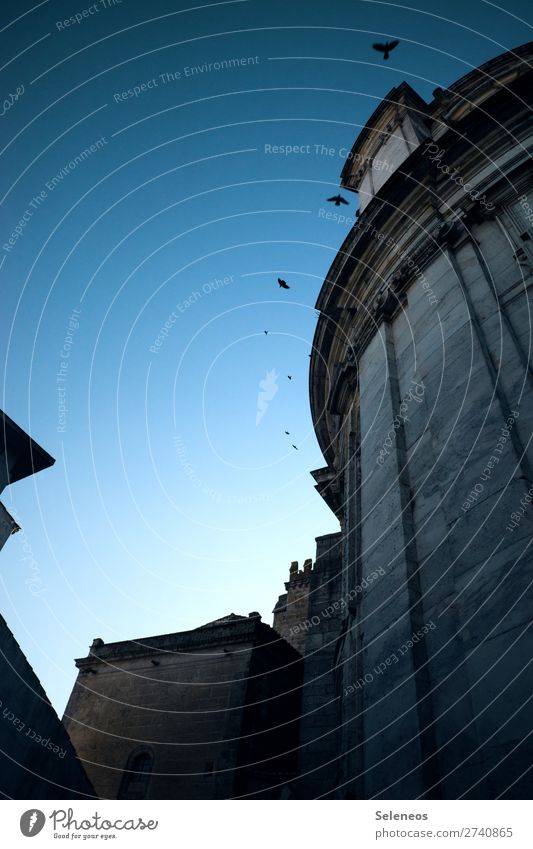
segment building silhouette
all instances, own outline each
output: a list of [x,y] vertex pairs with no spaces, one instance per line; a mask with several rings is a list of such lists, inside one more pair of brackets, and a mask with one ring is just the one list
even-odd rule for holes
[[[2,683],[0,698],[0,794],[2,798],[21,799],[78,799],[95,797],[94,791],[79,761],[64,727],[50,703],[45,691],[14,636],[4,617],[0,615],[0,679]],[[55,460],[10,418],[0,410],[0,492],[19,481],[50,467]],[[0,549],[11,535],[20,531],[20,526],[0,502]]]

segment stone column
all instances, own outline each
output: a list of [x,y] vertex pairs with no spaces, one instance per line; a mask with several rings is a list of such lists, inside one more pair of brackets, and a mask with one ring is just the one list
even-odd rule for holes
[[[363,694],[364,760],[364,794],[367,799],[380,794],[390,798],[415,798],[430,786],[434,787],[431,796],[439,796],[438,773],[426,647],[423,640],[410,645],[411,638],[425,623],[420,587],[419,567],[415,541],[403,423],[399,419],[401,400],[397,373],[394,341],[391,324],[385,319],[363,355],[360,373],[362,508],[362,569],[364,578],[380,568],[386,574],[374,580],[362,595],[360,609],[363,650],[363,681],[357,682]],[[382,464],[377,461],[384,445],[388,452]]]

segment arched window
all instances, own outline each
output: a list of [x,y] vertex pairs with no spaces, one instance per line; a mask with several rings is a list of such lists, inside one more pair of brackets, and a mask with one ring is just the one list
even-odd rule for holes
[[120,799],[145,799],[147,796],[148,786],[153,766],[153,753],[145,748],[136,750],[129,755],[122,779],[118,797]]

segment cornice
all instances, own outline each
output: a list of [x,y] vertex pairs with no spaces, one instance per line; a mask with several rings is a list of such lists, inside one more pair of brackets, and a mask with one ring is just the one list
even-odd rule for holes
[[312,471],[311,474],[316,482],[316,489],[335,515],[342,521],[343,517],[343,476],[332,466],[328,466],[317,470]]
[[185,653],[189,650],[195,651],[200,648],[210,648],[222,644],[249,642],[253,643],[258,640],[262,643],[277,639],[277,633],[257,617],[247,617],[217,626],[202,627],[191,631],[157,636],[138,640],[130,640],[107,644],[103,643],[92,649],[87,657],[75,659],[75,663],[80,670],[101,663],[131,658],[150,657],[156,654],[174,654]]
[[[324,318],[320,317],[315,332],[310,372],[310,393],[313,421],[321,449],[329,463],[333,463],[334,457],[331,415],[342,414],[344,397],[341,374],[346,354],[342,351],[356,344],[359,358],[385,319],[390,321],[402,306],[402,298],[420,272],[450,244],[457,244],[461,231],[460,218],[473,224],[491,216],[466,194],[458,198],[457,185],[436,173],[421,144],[387,181],[368,205],[344,241],[332,265],[316,302],[316,307],[323,315],[336,316],[336,331],[332,332]],[[469,113],[454,127],[448,127],[437,143],[446,150],[446,162],[453,165],[472,152],[467,163],[471,172],[480,173],[487,156],[495,163],[512,147],[509,134],[496,131],[495,121],[487,114],[486,124],[476,115]],[[532,169],[528,154],[519,144],[529,129],[528,109],[512,91],[504,104],[505,93],[495,86],[491,108],[518,132],[518,152],[499,169],[494,165],[476,185],[476,190],[486,194],[496,208],[500,195],[507,194],[510,172],[520,183],[522,171]],[[408,241],[398,242],[401,249],[408,249],[407,262],[390,252],[390,270],[384,281],[365,270],[365,265],[376,270],[385,267],[383,247],[366,231],[369,225],[396,236],[401,227],[401,215],[409,203],[409,209],[419,209],[427,232],[413,245]],[[339,302],[339,292],[352,303],[364,298],[366,309],[346,309]],[[533,72],[527,72],[517,81],[518,93],[525,97]],[[341,362],[330,378],[326,387],[326,376],[332,364]],[[445,208],[448,201],[453,207],[445,218],[439,210]],[[343,375],[351,380],[356,368],[352,365]],[[475,139],[483,142],[483,150],[477,151],[475,147]],[[483,109],[489,109],[490,98],[483,102]],[[436,193],[434,201],[429,189]]]

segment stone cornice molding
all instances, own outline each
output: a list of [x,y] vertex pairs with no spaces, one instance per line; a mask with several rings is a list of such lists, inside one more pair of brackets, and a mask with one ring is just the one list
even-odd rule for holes
[[[190,631],[151,637],[137,641],[133,640],[100,645],[91,650],[87,657],[75,659],[76,666],[81,670],[102,665],[106,666],[111,662],[135,658],[150,657],[161,654],[170,656],[183,653],[194,652],[199,648],[212,649],[218,646],[239,643],[259,644],[272,643],[274,649],[279,642],[279,635],[272,628],[261,621],[259,615],[235,620],[221,625],[206,626]],[[210,652],[206,650],[205,659],[209,658]]]
[[[342,390],[343,377],[351,390],[357,391],[356,369],[344,365],[349,345],[356,341],[359,357],[384,321],[393,319],[410,287],[423,277],[424,268],[468,236],[466,229],[494,217],[499,202],[508,202],[510,177],[515,187],[524,185],[524,172],[531,173],[531,163],[526,148],[530,125],[530,113],[526,102],[533,74],[520,58],[533,52],[532,43],[495,59],[463,78],[443,92],[437,92],[427,137],[430,142],[436,127],[440,126],[438,145],[446,150],[441,159],[451,169],[445,173],[432,163],[422,142],[383,185],[365,208],[339,250],[317,300],[316,309],[329,319],[320,316],[315,332],[309,377],[312,415],[319,443],[326,460],[332,465],[335,454],[333,442],[349,392]],[[453,100],[464,102],[470,86],[480,94],[480,106],[464,111],[452,128],[442,124],[443,113],[455,116]],[[484,193],[489,203],[489,211],[449,176],[455,167],[465,182],[471,181],[478,197]],[[493,80],[491,85],[487,69],[506,74],[513,63],[521,66],[505,90]],[[368,150],[369,131],[363,141]],[[502,131],[498,122],[511,129]]]

